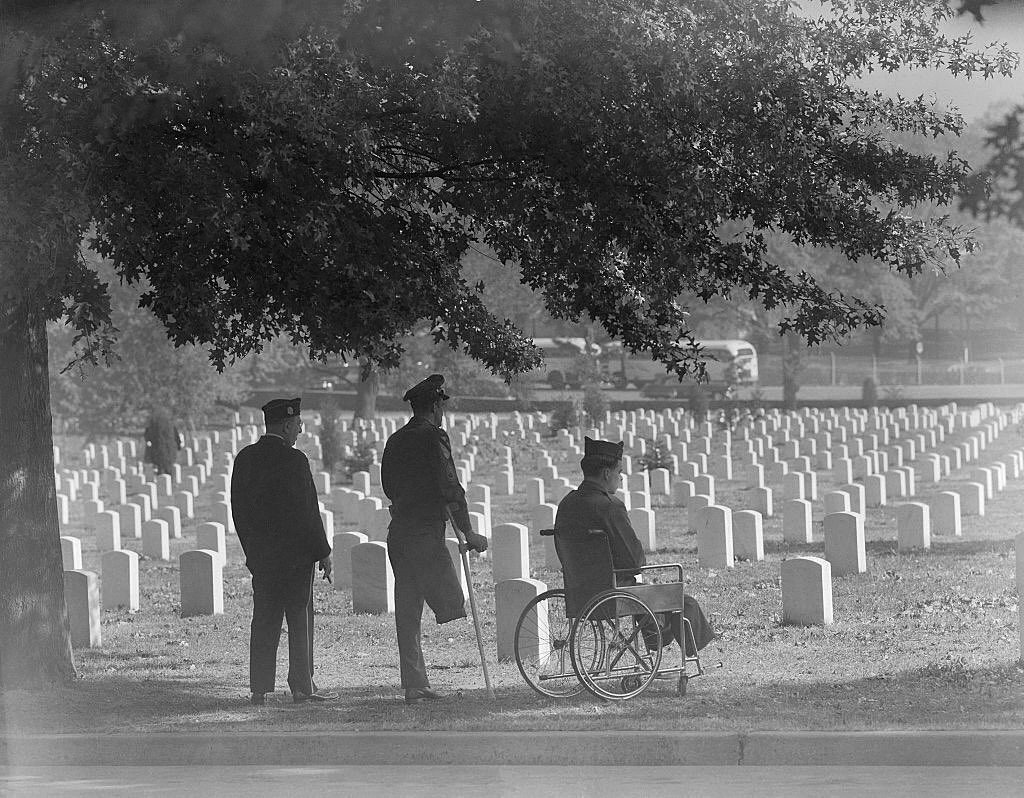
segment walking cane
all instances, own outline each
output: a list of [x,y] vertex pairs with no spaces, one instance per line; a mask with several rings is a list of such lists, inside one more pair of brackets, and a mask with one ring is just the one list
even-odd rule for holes
[[488,699],[493,700],[494,696],[486,661],[482,637],[482,633],[478,614],[466,542],[461,530],[456,523],[450,508],[446,507],[447,514],[459,543],[459,547],[468,590],[483,674]]

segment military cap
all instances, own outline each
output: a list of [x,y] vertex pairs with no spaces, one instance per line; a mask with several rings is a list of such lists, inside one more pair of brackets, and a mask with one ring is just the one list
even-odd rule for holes
[[444,377],[440,374],[432,374],[408,390],[403,397],[403,401],[411,402],[418,401],[429,401],[446,400],[450,398],[445,392],[443,388],[444,382]]
[[591,439],[590,437],[585,437],[584,442],[584,456],[600,456],[615,461],[619,461],[622,457],[624,446],[623,442],[614,443],[609,441]]
[[262,410],[264,414],[264,420],[266,424],[288,419],[300,415],[300,410],[301,398],[295,398],[293,399],[274,399],[263,405]]

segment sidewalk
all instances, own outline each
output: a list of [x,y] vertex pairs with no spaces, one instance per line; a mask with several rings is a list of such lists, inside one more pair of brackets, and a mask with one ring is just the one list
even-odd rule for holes
[[889,765],[1024,766],[1024,731],[978,731],[810,732],[574,732],[371,732],[161,733],[126,735],[29,735],[0,738],[0,766],[149,765],[384,765],[388,764],[429,765]]

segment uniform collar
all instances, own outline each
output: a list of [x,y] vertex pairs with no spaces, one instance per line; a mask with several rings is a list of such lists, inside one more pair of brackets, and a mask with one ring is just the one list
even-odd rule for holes
[[610,497],[612,495],[603,487],[596,482],[589,479],[585,478],[579,486],[579,491],[600,493]]

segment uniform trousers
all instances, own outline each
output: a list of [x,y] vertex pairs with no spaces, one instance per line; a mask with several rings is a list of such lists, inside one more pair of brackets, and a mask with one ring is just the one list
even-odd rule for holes
[[289,658],[288,684],[292,693],[313,693],[313,612],[312,589],[315,568],[311,564],[298,567],[284,573],[261,573],[253,575],[253,612],[250,643],[250,690],[254,693],[266,693],[275,691],[276,663],[283,618],[287,619]]
[[466,617],[464,594],[449,551],[441,535],[427,534],[398,536],[391,534],[388,539],[388,553],[395,579],[395,618],[402,687],[406,689],[430,688],[421,646],[421,621],[425,601],[434,613],[438,624]]

